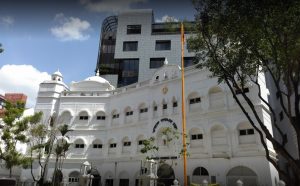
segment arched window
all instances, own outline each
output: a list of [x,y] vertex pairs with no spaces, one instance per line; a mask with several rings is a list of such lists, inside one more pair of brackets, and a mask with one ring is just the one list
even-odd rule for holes
[[96,120],[98,121],[102,121],[106,119],[106,115],[105,114],[103,111],[98,111],[96,114]]
[[79,114],[79,120],[81,121],[88,120],[89,119],[89,115],[87,111],[81,111]]
[[118,119],[119,117],[119,113],[116,111],[118,110],[114,110],[112,113],[112,119]]
[[191,111],[195,111],[200,108],[201,108],[200,105],[201,105],[200,102],[201,104],[201,99],[198,93],[197,92],[193,92],[188,95],[188,100],[189,110]]
[[167,115],[168,113],[168,104],[165,99],[163,99],[162,104],[162,113],[163,115]]
[[242,185],[249,186],[257,186],[257,175],[254,171],[247,167],[243,166],[238,166],[236,167],[235,167],[230,170],[229,171],[227,175],[227,185],[236,185],[237,180],[240,179],[244,184]]
[[215,125],[217,126],[212,127],[211,132],[212,142],[212,146],[218,146],[227,145],[227,139],[226,132],[224,127],[219,125]]
[[74,171],[70,173],[69,176],[69,183],[78,183],[79,181],[80,173],[78,171]]
[[195,176],[209,176],[209,174],[207,170],[208,169],[206,169],[203,167],[196,167],[198,168],[194,169],[193,174]]
[[146,138],[142,135],[140,135],[138,136],[136,142],[137,140],[137,152],[140,153],[140,150],[144,147],[143,143],[145,139]]
[[192,128],[189,133],[190,135],[190,144],[191,148],[196,147],[203,146],[203,132],[198,128]]
[[217,86],[216,87],[212,87],[209,91],[209,96],[210,108],[214,109],[215,108],[223,108],[224,106],[224,95],[221,88]]
[[145,103],[141,103],[143,104],[140,104],[139,109],[139,119],[142,120],[147,119],[148,113],[148,109]]
[[84,149],[85,147],[85,143],[84,142],[80,137],[78,140],[77,138],[74,142],[74,148],[77,149]]
[[113,110],[111,114],[112,116],[112,123],[110,124],[114,125],[118,125],[119,123],[119,114],[117,110]]
[[131,107],[126,107],[124,113],[125,111],[125,123],[131,123],[133,120],[133,109],[132,111]]
[[92,144],[92,148],[96,150],[101,150],[103,148],[103,144],[102,144],[101,140],[97,139],[95,140],[94,140]]
[[113,138],[108,141],[109,149],[108,153],[111,154],[117,153],[116,152],[117,144],[115,140]]
[[158,115],[158,104],[157,106],[156,102],[153,102],[152,106],[153,110],[153,116],[155,119]]
[[131,148],[131,142],[129,138],[128,137],[124,137],[122,140],[122,146],[123,144],[122,148],[122,152],[125,153],[129,153]]
[[172,102],[173,114],[177,114],[178,112],[178,102],[176,98],[174,96],[172,99]]
[[193,176],[192,178],[193,182],[197,183],[201,183],[205,180],[209,182],[209,173],[207,169],[203,167],[198,167],[196,168],[195,168],[193,172]]
[[239,144],[255,144],[256,142],[256,137],[254,129],[248,122],[242,122],[244,123],[240,123],[237,127],[238,132],[238,136]]
[[70,111],[66,110],[68,111],[63,111],[59,117],[58,120],[58,124],[65,124],[70,125],[72,120],[72,116],[73,117]]

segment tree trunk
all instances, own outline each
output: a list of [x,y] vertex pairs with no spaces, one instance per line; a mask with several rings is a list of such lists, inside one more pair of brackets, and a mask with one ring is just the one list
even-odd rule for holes
[[12,175],[12,168],[10,168],[9,171],[9,176],[11,179]]

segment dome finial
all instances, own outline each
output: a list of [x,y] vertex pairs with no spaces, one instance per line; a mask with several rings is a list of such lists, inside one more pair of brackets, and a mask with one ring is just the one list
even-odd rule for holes
[[165,58],[164,65],[168,65],[168,61],[167,58]]
[[96,76],[100,76],[100,71],[101,70],[97,69]]

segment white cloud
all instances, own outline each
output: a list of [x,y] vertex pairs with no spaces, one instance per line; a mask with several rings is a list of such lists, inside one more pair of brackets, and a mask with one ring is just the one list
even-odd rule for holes
[[4,25],[9,26],[13,25],[15,21],[13,17],[9,16],[1,16],[0,19],[0,23]]
[[72,17],[65,17],[64,14],[60,13],[56,15],[54,19],[59,25],[52,28],[51,29],[51,33],[60,40],[63,41],[68,41],[77,40],[81,40],[79,41],[85,40],[89,38],[89,35],[85,33],[90,28],[90,24],[88,21],[79,19],[80,18]]
[[17,92],[15,93],[23,93],[28,96],[27,101],[27,106],[32,107],[35,105],[39,84],[45,80],[49,80],[50,79],[50,75],[49,74],[45,72],[41,72],[32,66],[30,65],[5,65],[0,68],[0,94]]
[[172,16],[166,15],[165,15],[159,19],[156,19],[156,22],[177,22],[180,21],[176,18]]
[[99,2],[93,2],[90,0],[80,0],[80,2],[86,6],[89,10],[97,12],[112,12],[117,13],[121,11],[131,9],[131,5],[137,3],[143,3],[148,1],[146,0],[103,0]]

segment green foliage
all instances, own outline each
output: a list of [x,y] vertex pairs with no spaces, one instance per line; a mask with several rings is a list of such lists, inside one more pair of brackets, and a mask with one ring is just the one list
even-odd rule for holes
[[[196,19],[196,24],[197,32],[188,41],[190,48],[196,52],[196,56],[200,63],[198,67],[208,69],[211,73],[212,77],[217,77],[219,82],[227,84],[234,98],[249,121],[259,134],[262,144],[266,151],[266,157],[275,167],[279,171],[280,177],[291,185],[298,185],[300,178],[295,182],[294,178],[290,177],[290,173],[278,166],[277,162],[269,156],[269,150],[264,140],[265,136],[272,144],[276,152],[288,162],[294,175],[300,175],[300,165],[286,149],[286,134],[278,126],[278,119],[275,110],[261,94],[261,84],[260,73],[265,72],[270,78],[270,83],[274,84],[279,100],[281,108],[286,116],[288,121],[285,123],[296,131],[297,141],[300,142],[300,132],[299,128],[300,118],[299,104],[300,96],[299,92],[300,78],[300,1],[279,1],[275,0],[265,1],[254,1],[242,0],[238,1],[230,0],[226,1],[220,0],[193,0],[197,12]],[[257,96],[265,105],[272,115],[273,123],[280,137],[274,138],[271,131],[266,127],[255,109],[255,105],[249,96],[242,91],[250,85],[255,86]],[[235,90],[241,92],[241,96],[237,96]],[[240,103],[245,100],[247,107]],[[296,151],[300,153],[300,148],[295,147]],[[249,112],[255,116],[249,116]]]
[[10,170],[10,174],[11,176],[11,171],[13,167],[18,166],[27,166],[31,159],[20,153],[17,148],[17,144],[28,143],[29,139],[27,132],[29,124],[34,116],[36,121],[39,114],[37,113],[36,115],[27,117],[22,117],[23,113],[25,109],[25,104],[18,102],[15,104],[6,101],[4,109],[5,109],[3,120],[4,126],[2,130],[1,143],[2,147],[0,149],[0,159],[5,160],[5,167]]
[[[155,137],[151,137],[148,139],[143,140],[143,148],[140,149],[140,152],[147,155],[146,158],[147,159],[151,159],[158,154],[160,149],[159,148],[156,144],[156,140]],[[165,136],[166,139],[165,140],[166,145],[177,145],[178,140],[180,140],[181,133],[174,129],[170,127],[165,127],[161,132],[161,134]],[[173,154],[175,155],[182,156],[184,151],[183,148],[177,153],[179,154]],[[187,138],[187,135],[184,136]],[[174,153],[176,153],[175,151]],[[188,146],[188,143],[187,144]],[[188,156],[188,153],[187,154]]]

